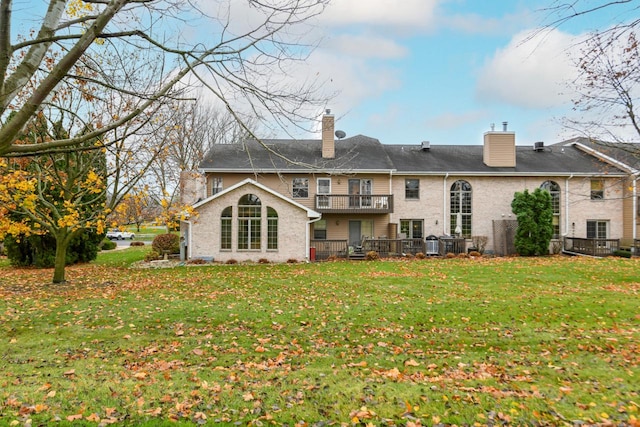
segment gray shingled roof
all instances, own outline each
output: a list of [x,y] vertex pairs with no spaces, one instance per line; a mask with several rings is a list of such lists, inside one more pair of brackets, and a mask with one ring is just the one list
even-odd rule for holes
[[583,145],[626,165],[636,170],[640,169],[640,143],[624,143],[600,141],[582,137],[578,137],[561,143],[558,145],[564,145],[576,143]]
[[447,173],[466,174],[546,175],[595,174],[622,174],[621,170],[607,164],[575,147],[558,144],[546,147],[541,151],[536,151],[530,146],[516,146],[516,168],[499,168],[486,166],[483,161],[483,145],[431,145],[429,150],[423,150],[420,145],[385,145],[373,138],[359,135],[335,141],[336,153],[335,159],[322,159],[320,140],[303,140],[279,139],[263,140],[261,144],[254,140],[247,141],[243,144],[215,145],[202,162],[200,168],[206,171],[263,173],[268,172],[308,172],[314,170],[337,172],[362,171],[416,174],[443,174]]
[[515,168],[505,167],[489,167],[483,163],[483,145],[433,145],[427,150],[422,150],[420,146],[394,145],[386,145],[385,149],[399,172],[426,173],[446,173],[495,174],[556,174],[560,175],[604,173],[609,174],[621,173],[621,171],[602,162],[572,146],[562,147],[546,147],[540,151],[535,151],[532,146],[516,146],[516,164]]
[[394,166],[388,157],[381,143],[376,139],[360,135],[335,141],[335,159],[323,159],[321,150],[322,144],[320,140],[296,140],[274,139],[262,140],[262,144],[254,140],[249,140],[242,144],[215,145],[200,165],[202,170],[240,171],[254,171],[258,172],[277,171],[287,172],[300,171],[307,172],[312,169],[348,171],[349,170],[393,170]]

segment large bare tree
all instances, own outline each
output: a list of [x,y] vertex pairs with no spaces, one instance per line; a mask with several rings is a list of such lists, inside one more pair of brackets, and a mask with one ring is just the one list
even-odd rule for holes
[[[100,138],[106,143],[115,142],[113,135],[107,140],[104,135],[123,127],[156,106],[164,98],[177,99],[176,87],[182,82],[195,79],[239,119],[242,113],[278,121],[304,119],[304,106],[315,102],[322,103],[321,97],[316,97],[318,87],[313,79],[297,85],[286,79],[288,61],[304,59],[309,52],[306,31],[296,32],[297,28],[322,11],[328,0],[50,0],[39,27],[15,40],[11,40],[14,21],[13,0],[0,0],[0,156],[22,156],[74,149],[84,141]],[[57,95],[56,90],[62,82],[75,85],[82,92],[83,82],[101,86],[113,98],[127,99],[127,105],[119,114],[101,115],[99,127],[89,134],[74,134],[67,139],[26,144],[17,143],[17,138],[27,123]],[[244,5],[242,20],[237,19],[238,5]],[[84,70],[91,70],[91,77],[84,76]],[[119,139],[129,136],[120,130]],[[104,57],[116,59],[105,62]]]

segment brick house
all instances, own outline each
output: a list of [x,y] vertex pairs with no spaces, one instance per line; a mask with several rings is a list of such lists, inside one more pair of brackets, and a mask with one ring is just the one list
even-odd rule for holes
[[312,256],[354,253],[364,242],[383,245],[373,249],[398,253],[423,251],[425,238],[452,236],[463,243],[460,252],[473,245],[473,236],[486,236],[486,252],[501,254],[511,253],[508,243],[515,219],[510,206],[515,192],[542,187],[551,192],[554,210],[554,239],[560,243],[563,236],[634,240],[636,236],[637,209],[634,169],[578,139],[547,146],[540,141],[527,146],[516,144],[516,134],[504,128],[486,132],[480,145],[382,144],[379,140],[361,135],[336,140],[334,136],[334,117],[327,113],[322,120],[322,138],[310,140],[274,139],[215,146],[200,165],[200,169],[183,180],[183,201],[193,205],[198,215],[181,224],[189,258],[212,258],[218,261],[268,259],[272,261],[303,260]]

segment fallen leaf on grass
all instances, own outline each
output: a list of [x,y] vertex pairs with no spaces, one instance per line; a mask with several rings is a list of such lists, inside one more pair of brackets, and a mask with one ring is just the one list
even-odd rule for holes
[[76,421],[74,420],[79,420],[83,418],[83,415],[81,414],[73,414],[75,415],[70,415],[66,417],[67,420],[71,422]]

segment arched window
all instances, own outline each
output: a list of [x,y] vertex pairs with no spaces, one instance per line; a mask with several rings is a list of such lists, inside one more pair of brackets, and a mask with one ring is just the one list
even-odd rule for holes
[[270,207],[267,207],[267,250],[278,250],[278,215],[276,210]]
[[551,196],[552,201],[553,219],[553,234],[552,238],[557,239],[560,237],[560,186],[556,182],[552,181],[545,181],[540,187],[540,188],[549,192]]
[[466,181],[462,180],[458,180],[451,186],[450,195],[450,235],[460,235],[461,237],[470,238],[472,232],[471,228],[472,220],[472,189],[470,184]]
[[222,211],[221,216],[221,226],[220,239],[221,249],[226,250],[232,250],[232,208],[233,207],[229,206]]
[[261,249],[261,201],[255,194],[248,194],[241,197],[238,204],[238,249]]

